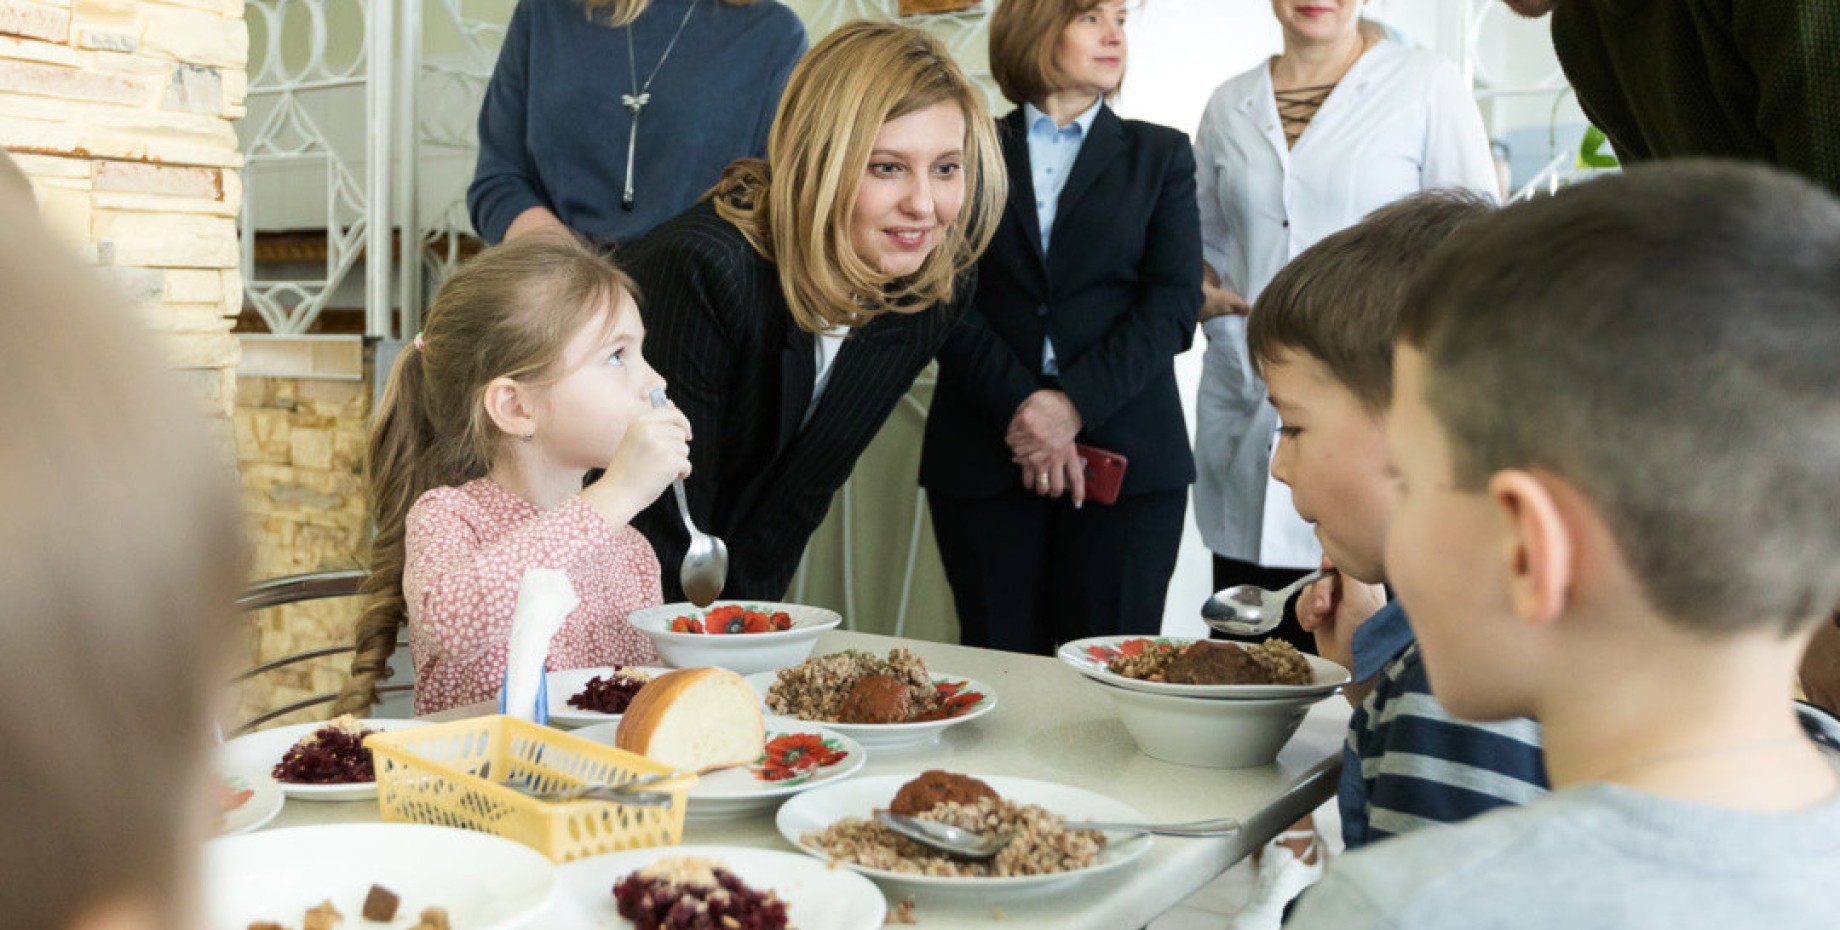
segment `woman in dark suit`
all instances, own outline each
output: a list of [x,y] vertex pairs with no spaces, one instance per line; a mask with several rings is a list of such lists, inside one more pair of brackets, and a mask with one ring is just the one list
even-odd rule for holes
[[[639,287],[647,355],[693,426],[689,505],[698,527],[725,539],[731,557],[724,597],[763,600],[782,598],[811,535],[859,456],[946,337],[973,293],[974,265],[994,230],[1005,192],[1000,157],[981,95],[938,40],[915,28],[856,21],[829,34],[795,68],[771,130],[768,161],[736,161],[702,203],[662,225],[619,256]],[[633,522],[658,550],[667,601],[683,599],[677,569],[688,543],[675,501],[668,495]]]
[[[998,134],[1009,174],[1009,197],[997,233],[978,267],[979,285],[969,326],[942,351],[939,381],[927,426],[921,473],[966,644],[1046,654],[1059,642],[1092,635],[1157,632],[1175,560],[1194,466],[1173,371],[1173,357],[1190,345],[1202,294],[1197,266],[1201,255],[1193,156],[1185,135],[1169,128],[1118,118],[1104,101],[1121,83],[1125,62],[1125,0],[1005,0],[991,19],[990,65],[1001,90],[1019,108],[998,122]],[[1125,456],[1128,462],[1119,498],[1108,506],[1086,499],[1086,477],[1075,442]],[[981,351],[987,327],[1006,351]]]

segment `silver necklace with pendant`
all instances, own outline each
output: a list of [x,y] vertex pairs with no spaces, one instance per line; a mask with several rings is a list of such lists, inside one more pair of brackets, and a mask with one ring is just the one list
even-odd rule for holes
[[696,8],[696,1],[692,0],[677,30],[644,83],[640,85],[636,73],[636,52],[632,35],[636,22],[625,27],[629,50],[629,64],[633,93],[620,95],[622,104],[631,113],[631,121],[623,191],[621,205],[624,210],[632,211],[635,205],[634,186],[634,162],[637,134],[641,112],[650,100],[649,89],[683,32]]

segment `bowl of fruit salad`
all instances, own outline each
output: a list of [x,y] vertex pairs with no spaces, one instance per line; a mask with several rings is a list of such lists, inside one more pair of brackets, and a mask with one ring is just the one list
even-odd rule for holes
[[811,653],[820,634],[842,623],[838,612],[813,606],[759,601],[720,601],[705,609],[686,602],[669,604],[633,612],[628,620],[651,638],[664,664],[674,668],[721,667],[746,675],[781,668],[804,661]]

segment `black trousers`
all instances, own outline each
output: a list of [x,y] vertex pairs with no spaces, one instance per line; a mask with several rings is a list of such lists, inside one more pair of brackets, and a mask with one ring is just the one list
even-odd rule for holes
[[1059,643],[1092,636],[1119,634],[1157,635],[1161,627],[1166,593],[1175,565],[1187,503],[1186,489],[1120,497],[1113,505],[1088,504],[1076,511],[1065,497],[1055,501],[1018,488],[994,498],[961,498],[929,493],[929,503],[937,542],[960,620],[962,644],[1050,656]]

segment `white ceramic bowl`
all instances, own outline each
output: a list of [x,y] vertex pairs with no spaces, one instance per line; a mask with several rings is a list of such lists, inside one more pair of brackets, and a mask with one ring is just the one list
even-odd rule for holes
[[[651,638],[664,664],[673,668],[720,667],[745,675],[796,665],[808,658],[820,634],[839,625],[842,618],[837,612],[813,606],[757,601],[720,601],[708,608],[699,608],[685,601],[632,612],[628,621]],[[704,617],[711,609],[734,605],[770,613],[783,611],[791,616],[792,628],[784,631],[735,634],[698,634],[670,632],[671,621],[680,616]]]
[[1125,727],[1142,752],[1156,759],[1184,765],[1213,768],[1242,768],[1270,764],[1301,723],[1312,706],[1330,695],[1326,694],[1285,698],[1230,700],[1174,696],[1093,683],[1113,700]]

